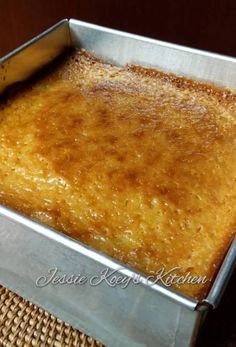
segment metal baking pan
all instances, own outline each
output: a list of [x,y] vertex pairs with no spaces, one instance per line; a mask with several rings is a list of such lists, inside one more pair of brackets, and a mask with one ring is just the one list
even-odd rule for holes
[[[40,224],[0,205],[0,283],[27,299],[47,310],[67,322],[111,347],[127,346],[132,347],[184,347],[193,345],[200,326],[207,312],[218,304],[236,261],[236,239],[232,244],[224,260],[207,297],[200,302],[159,284],[149,284],[144,276],[115,260],[57,231]],[[146,38],[109,29],[71,19],[62,21],[27,43],[0,59],[0,92],[12,84],[23,80],[51,61],[68,46],[85,48],[106,59],[120,65],[134,63],[153,67],[236,89],[236,59]],[[61,279],[81,275],[90,280],[85,283],[62,284],[51,283],[48,279],[56,270]],[[120,285],[112,286],[109,280],[113,276],[120,277],[129,284],[124,288]],[[107,271],[103,278],[99,275]]]

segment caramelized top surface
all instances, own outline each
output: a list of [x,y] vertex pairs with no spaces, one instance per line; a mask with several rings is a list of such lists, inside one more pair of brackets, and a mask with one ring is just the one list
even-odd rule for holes
[[[150,69],[136,66],[118,67],[102,61],[85,52],[77,51],[68,57],[43,77],[0,104],[0,202],[53,227],[147,274],[153,275],[162,268],[168,270],[179,266],[178,275],[190,274],[200,276],[207,276],[211,281],[235,233],[236,209],[236,94],[230,91]],[[174,285],[182,292],[196,298],[203,298],[210,285],[210,281],[205,284],[190,284]]]

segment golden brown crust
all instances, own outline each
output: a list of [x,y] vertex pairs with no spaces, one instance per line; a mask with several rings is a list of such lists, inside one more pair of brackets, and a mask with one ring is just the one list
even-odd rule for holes
[[[211,281],[235,233],[236,215],[235,199],[236,195],[236,92],[138,66],[118,67],[99,60],[88,53],[80,51],[65,59],[59,67],[40,80],[8,100],[0,109],[0,198],[1,202],[56,228],[128,264],[144,273],[153,275],[164,266],[167,271],[179,265],[178,275],[183,275],[190,271],[192,275],[207,276]],[[210,282],[196,285],[184,284],[175,287],[192,297],[203,298],[209,287]]]

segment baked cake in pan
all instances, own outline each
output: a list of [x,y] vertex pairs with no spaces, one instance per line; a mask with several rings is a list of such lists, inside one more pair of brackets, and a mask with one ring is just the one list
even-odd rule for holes
[[123,262],[145,274],[154,276],[164,269],[177,276],[206,276],[207,280],[200,283],[170,283],[181,292],[198,299],[205,296],[235,233],[236,211],[236,92],[139,66],[118,67],[97,58],[85,51],[77,50],[65,56],[43,75],[30,82],[13,95],[8,95],[0,104],[0,202],[30,217],[55,228]]

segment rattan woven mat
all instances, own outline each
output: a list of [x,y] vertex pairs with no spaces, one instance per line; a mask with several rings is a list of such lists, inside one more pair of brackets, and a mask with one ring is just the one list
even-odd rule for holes
[[[12,292],[0,286],[0,347],[87,347],[104,347],[103,345],[92,338],[84,334],[33,304],[21,298]],[[236,347],[236,288],[236,270],[229,284],[221,303],[218,308],[208,315],[200,334],[196,347]]]
[[90,337],[73,328],[69,325],[49,314],[40,308],[29,302],[23,299],[7,289],[0,286],[0,347],[64,347],[102,347],[103,345]]

